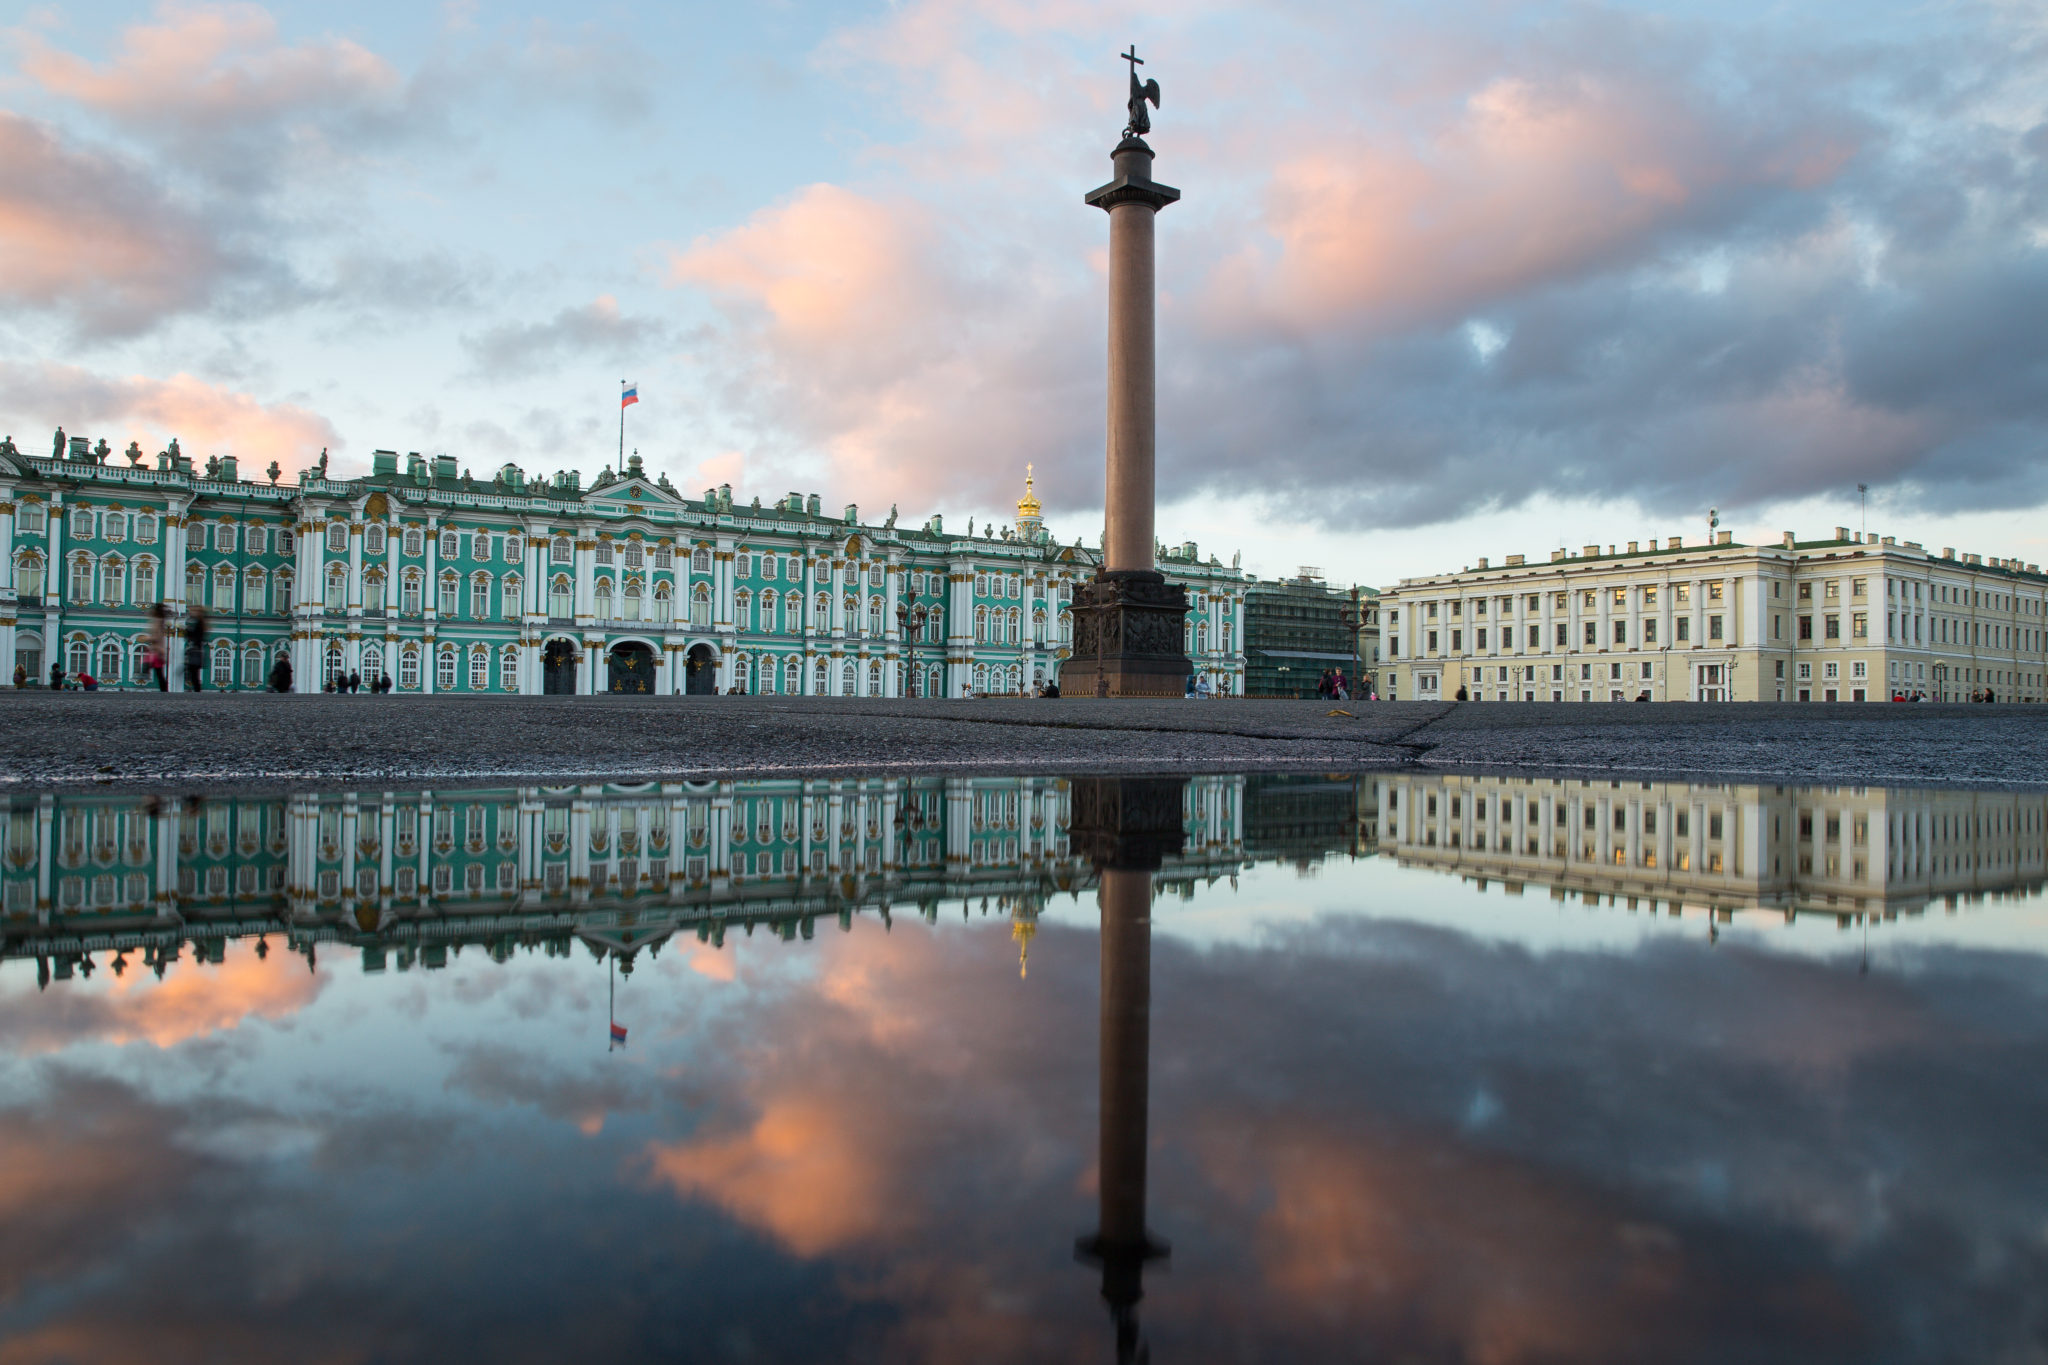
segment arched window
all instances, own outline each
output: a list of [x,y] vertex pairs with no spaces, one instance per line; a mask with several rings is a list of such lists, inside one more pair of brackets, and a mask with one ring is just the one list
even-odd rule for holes
[[260,644],[252,643],[244,647],[242,659],[242,684],[246,687],[263,687],[266,681],[266,668],[263,648]]
[[711,567],[711,556],[708,548],[700,546],[693,550],[691,560],[691,568],[693,572],[709,572]]
[[1046,614],[1042,608],[1035,608],[1032,616],[1033,638],[1033,644],[1043,647],[1047,642]]
[[372,523],[365,529],[364,544],[365,555],[380,556],[386,554],[386,528],[380,524]]
[[884,568],[881,563],[870,564],[868,575],[868,580],[871,587],[881,587],[884,580]]
[[123,604],[125,580],[124,563],[117,557],[111,557],[101,562],[100,571],[101,588],[100,599],[105,605],[118,606]]
[[871,636],[879,637],[884,634],[884,606],[881,597],[870,597],[868,607],[868,631]]
[[642,546],[640,542],[628,540],[623,549],[623,566],[632,569],[638,569],[644,567],[644,556]]
[[296,532],[290,529],[281,529],[278,533],[278,539],[277,552],[281,555],[290,556],[296,554]]
[[1072,617],[1068,612],[1062,611],[1059,617],[1059,636],[1061,645],[1071,644]]
[[623,596],[624,606],[624,619],[635,622],[642,620],[643,596],[644,592],[642,584],[638,581],[632,581],[626,585]]
[[487,648],[478,644],[470,652],[469,689],[473,691],[484,691],[490,688],[490,654]]
[[292,608],[294,573],[290,568],[280,569],[275,581],[276,613],[280,615],[288,615]]
[[877,698],[883,694],[883,675],[880,661],[870,660],[868,667],[868,696]]
[[614,545],[609,539],[600,539],[597,543],[595,549],[595,565],[611,567],[614,562]]
[[556,618],[570,618],[573,613],[573,590],[570,578],[564,574],[558,574],[551,581],[549,587],[549,616]]
[[518,574],[508,574],[503,581],[501,589],[501,604],[503,617],[509,621],[518,621],[523,611],[523,580]]
[[235,604],[235,587],[236,583],[234,571],[228,564],[221,564],[215,568],[213,580],[213,608],[218,612],[233,612]]
[[22,506],[18,516],[18,530],[24,534],[43,535],[45,528],[45,508],[40,502],[30,501]]
[[41,599],[44,591],[44,565],[40,558],[32,554],[21,554],[16,561],[16,578],[18,597]]
[[1201,621],[1194,626],[1195,652],[1199,654],[1208,652],[1208,642],[1209,634],[1207,621]]
[[424,552],[424,542],[423,531],[417,527],[407,527],[404,533],[402,543],[402,554],[407,557],[421,557]]
[[384,672],[382,648],[371,643],[363,648],[361,671],[366,683],[373,681]]
[[1021,608],[1011,607],[1007,613],[1008,629],[1007,639],[1010,644],[1014,645],[1022,643],[1021,632]]
[[943,670],[941,666],[935,663],[928,667],[925,696],[935,698],[943,696]]
[[346,674],[344,647],[340,640],[331,640],[324,646],[323,657],[323,684],[329,682],[338,682],[344,679]]
[[861,634],[862,622],[858,599],[848,595],[841,603],[842,617],[844,628],[851,635],[857,637]]
[[441,531],[438,540],[437,553],[439,558],[445,561],[452,561],[458,558],[460,554],[459,536],[453,529]]
[[673,552],[671,546],[665,542],[656,546],[653,553],[653,564],[656,569],[663,570],[673,569]]
[[401,584],[401,615],[417,618],[422,612],[423,585],[421,572],[416,568],[408,568],[404,572]]
[[480,572],[473,575],[471,581],[471,596],[470,617],[475,620],[486,620],[491,617],[490,600],[491,576],[487,573]]
[[975,612],[975,639],[977,643],[986,643],[988,636],[988,608],[984,606],[977,606]]
[[733,677],[735,686],[739,688],[742,694],[751,694],[753,690],[750,680],[751,676],[748,656],[741,654],[735,656]]
[[189,563],[186,569],[185,596],[188,603],[195,604],[203,604],[205,595],[206,573],[204,566],[197,563]]
[[504,557],[507,562],[517,563],[522,562],[524,549],[523,539],[520,535],[507,533],[502,542]]
[[157,563],[153,559],[143,558],[136,561],[134,572],[134,602],[138,605],[153,604],[159,600],[157,577]]
[[573,564],[573,543],[567,535],[554,537],[551,543],[550,552],[550,560],[552,564],[565,565]]
[[225,640],[215,643],[211,651],[211,682],[214,687],[219,688],[231,685],[233,681],[233,652],[231,644]]
[[86,508],[78,508],[73,512],[70,535],[75,540],[87,540],[93,537],[93,520],[91,511]]
[[986,692],[988,684],[988,671],[985,664],[976,664],[973,670],[973,687],[976,692]]
[[812,632],[822,632],[828,628],[830,607],[829,594],[821,591],[816,596],[814,603],[814,613],[810,626]]
[[1021,665],[1012,664],[1007,671],[1007,691],[1014,693],[1021,692]]
[[346,522],[336,520],[328,523],[326,530],[326,543],[328,552],[338,554],[346,554],[348,549],[349,529]]
[[93,566],[89,557],[82,554],[73,559],[70,589],[70,597],[74,604],[84,605],[92,603],[93,573]]
[[417,690],[421,684],[421,658],[419,645],[408,643],[401,648],[397,686],[405,690]]
[[329,564],[325,574],[325,591],[324,604],[327,609],[338,610],[346,607],[346,567],[339,564]]
[[458,616],[460,604],[460,579],[458,574],[451,570],[445,572],[440,576],[437,606],[438,616],[452,620]]
[[67,651],[67,671],[74,676],[90,672],[91,647],[86,640],[81,638],[70,641]]
[[261,555],[265,553],[266,528],[261,525],[252,523],[244,526],[243,530],[245,551],[251,555]]
[[154,513],[143,512],[138,514],[135,520],[135,533],[138,541],[145,544],[153,544],[157,537],[158,520]]
[[488,562],[492,557],[491,533],[480,530],[474,534],[472,546],[472,558],[480,562]]
[[788,695],[798,695],[801,691],[801,661],[797,656],[791,655],[784,662],[782,691]]
[[515,646],[507,645],[500,651],[499,685],[501,690],[515,692],[519,689],[518,672],[519,666],[518,651]]
[[851,697],[859,695],[857,671],[856,666],[851,660],[842,665],[841,674],[841,695]]
[[708,629],[711,623],[711,609],[710,592],[708,586],[700,583],[692,589],[690,626],[697,629]]
[[443,643],[437,651],[435,683],[437,691],[453,691],[457,683],[459,657],[457,647],[452,643]]
[[608,576],[596,579],[594,591],[595,615],[599,620],[608,620],[612,618],[614,607],[612,581]]
[[126,539],[126,517],[121,511],[109,511],[103,518],[102,534],[104,539],[110,542],[118,542]]
[[816,660],[813,675],[813,695],[826,695],[829,690],[829,660],[821,657]]
[[735,595],[736,628],[741,631],[752,631],[754,627],[752,619],[753,598],[749,591],[742,589]]
[[673,592],[670,583],[664,582],[656,585],[654,592],[655,620],[660,623],[667,624],[673,620]]
[[760,615],[758,629],[763,633],[772,634],[777,633],[776,618],[776,610],[778,603],[778,596],[774,590],[770,589],[762,592],[759,599],[759,609]]
[[100,651],[100,663],[97,677],[101,683],[118,683],[122,676],[122,646],[117,642],[109,641],[102,644]]
[[989,580],[986,574],[977,574],[974,581],[974,594],[978,597],[988,595],[989,587]]

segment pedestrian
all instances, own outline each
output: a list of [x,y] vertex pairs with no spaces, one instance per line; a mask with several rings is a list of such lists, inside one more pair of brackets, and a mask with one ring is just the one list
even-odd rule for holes
[[1195,684],[1195,694],[1198,699],[1209,699],[1211,695],[1211,687],[1209,677],[1205,674],[1197,676]]
[[360,691],[362,679],[359,672],[352,670],[348,676],[348,690],[350,694],[355,694]]
[[25,689],[28,684],[28,675],[24,665],[17,663],[13,673],[13,684],[16,689]]
[[152,604],[150,624],[144,654],[145,681],[153,674],[160,692],[168,692],[167,668],[167,641],[168,635],[167,610],[161,601]]
[[269,674],[269,684],[272,691],[278,693],[289,693],[292,689],[292,672],[287,656],[281,652],[275,660]]
[[89,692],[98,690],[97,680],[88,672],[81,672],[78,676],[78,684],[81,689]]
[[65,681],[65,674],[60,662],[53,662],[50,671],[50,689],[55,691],[64,689]]
[[196,692],[203,691],[203,674],[206,658],[207,616],[203,607],[195,605],[190,610],[185,628],[184,679],[187,690]]
[[1335,700],[1345,701],[1349,699],[1348,681],[1340,668],[1333,672],[1332,685],[1332,694]]
[[1458,688],[1455,694],[1455,700],[1460,702],[1469,701],[1468,689],[1462,683]]
[[393,690],[393,682],[387,673],[380,676],[379,689],[382,693],[388,694]]

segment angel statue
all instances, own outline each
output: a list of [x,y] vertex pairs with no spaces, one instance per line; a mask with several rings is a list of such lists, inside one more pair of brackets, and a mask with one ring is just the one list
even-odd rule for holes
[[1151,130],[1151,124],[1145,107],[1147,100],[1155,108],[1160,107],[1160,88],[1156,79],[1149,79],[1141,84],[1136,77],[1135,66],[1143,64],[1143,59],[1136,57],[1134,43],[1128,52],[1118,56],[1130,63],[1129,99],[1127,104],[1129,121],[1124,131],[1126,136],[1141,136]]

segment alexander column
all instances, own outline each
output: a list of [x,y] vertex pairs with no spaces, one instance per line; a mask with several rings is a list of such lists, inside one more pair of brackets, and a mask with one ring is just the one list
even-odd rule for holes
[[1105,210],[1110,216],[1106,519],[1102,569],[1076,594],[1074,653],[1062,669],[1063,689],[1073,696],[1181,696],[1192,668],[1185,649],[1186,594],[1156,570],[1154,521],[1156,401],[1154,219],[1157,212],[1180,198],[1180,191],[1151,179],[1152,150],[1140,136],[1151,129],[1146,103],[1158,108],[1160,93],[1157,80],[1137,81],[1135,47],[1120,57],[1130,63],[1128,123],[1112,155],[1114,179],[1085,196],[1085,202]]

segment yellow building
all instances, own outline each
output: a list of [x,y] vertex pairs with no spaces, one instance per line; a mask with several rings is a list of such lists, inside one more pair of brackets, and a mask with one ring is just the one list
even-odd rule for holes
[[1987,690],[1996,702],[2041,700],[2048,695],[2048,582],[2037,564],[1924,549],[1920,544],[1837,529],[1832,539],[1800,542],[1788,531],[1778,546],[1741,545],[1722,532],[1709,544],[1685,545],[1681,539],[1553,552],[1545,565],[1514,555],[1497,567],[1485,559],[1459,572],[1406,579],[1382,593],[1379,604],[1385,643],[1381,693],[1391,699],[1517,701],[1886,701],[1897,697],[1966,701]]

